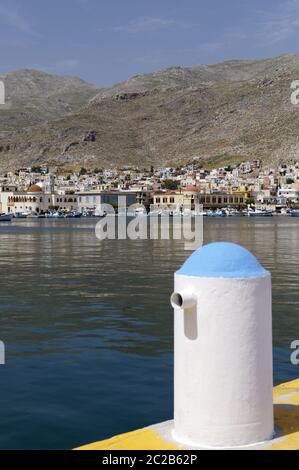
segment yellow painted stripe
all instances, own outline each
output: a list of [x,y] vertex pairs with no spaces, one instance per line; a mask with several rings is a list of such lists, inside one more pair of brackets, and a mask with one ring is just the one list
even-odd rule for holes
[[299,450],[299,379],[286,383],[278,386],[274,388],[274,394],[273,392],[275,408],[274,409],[275,424],[279,429],[282,435],[282,438],[274,444],[267,447],[267,450]]
[[[292,381],[278,386],[273,389],[275,426],[280,430],[281,437],[264,449],[269,450],[299,450],[299,378]],[[151,428],[146,428],[115,436],[109,439],[100,441],[77,448],[76,450],[170,450],[181,449],[176,445],[161,438],[155,430]]]
[[135,431],[129,433],[118,435],[109,439],[86,445],[74,450],[158,450],[174,450],[180,448],[173,444],[161,439],[155,431],[151,429],[143,429]]

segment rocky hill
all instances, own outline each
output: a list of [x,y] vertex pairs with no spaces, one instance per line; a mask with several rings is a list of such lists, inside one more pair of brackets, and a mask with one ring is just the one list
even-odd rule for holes
[[78,165],[94,167],[128,165],[133,164],[142,167],[165,164],[178,164],[199,156],[208,165],[217,165],[256,158],[273,163],[299,158],[298,120],[299,106],[292,105],[290,86],[293,80],[299,80],[299,55],[288,55],[277,58],[257,61],[233,61],[212,65],[200,65],[193,68],[172,68],[149,74],[136,76],[109,89],[102,89],[77,111],[49,120],[39,125],[30,126],[30,119],[25,127],[0,134],[0,168],[4,169],[26,165],[46,163],[57,166],[73,166]]
[[59,117],[68,113],[76,111],[85,104],[99,91],[96,87],[78,78],[58,76],[38,71],[25,69],[5,74],[0,74],[0,79],[5,85],[6,105],[0,108],[0,131],[7,130],[11,130],[41,123],[47,120]]

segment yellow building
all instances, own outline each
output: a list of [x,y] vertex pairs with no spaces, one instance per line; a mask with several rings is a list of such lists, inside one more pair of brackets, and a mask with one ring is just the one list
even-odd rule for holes
[[172,191],[155,193],[153,196],[153,202],[154,210],[174,211],[183,210],[194,210],[195,206],[199,201],[198,191],[188,188],[187,188],[180,192]]

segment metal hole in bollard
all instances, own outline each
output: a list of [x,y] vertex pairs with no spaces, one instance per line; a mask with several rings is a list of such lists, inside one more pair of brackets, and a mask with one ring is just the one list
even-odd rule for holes
[[183,300],[181,294],[176,292],[175,292],[171,295],[171,299],[170,299],[172,307],[175,308],[182,308],[183,304]]
[[191,309],[191,308],[196,306],[197,303],[197,299],[194,293],[190,290],[185,290],[181,292],[175,292],[171,295],[171,299],[170,299],[172,307],[175,308],[179,308],[184,310],[187,309]]

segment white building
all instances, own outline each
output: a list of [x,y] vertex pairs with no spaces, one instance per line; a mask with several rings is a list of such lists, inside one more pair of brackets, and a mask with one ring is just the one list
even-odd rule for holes
[[280,188],[278,191],[277,195],[279,198],[283,198],[292,202],[299,202],[299,189],[293,188]]
[[47,192],[46,189],[42,187],[42,183],[34,184],[29,187],[27,191],[18,191],[14,188],[3,186],[0,189],[0,211],[6,213],[36,213],[38,214],[46,212],[54,207],[66,211],[77,210],[78,206],[78,199],[76,195],[72,194],[65,194],[63,195],[52,192]]

